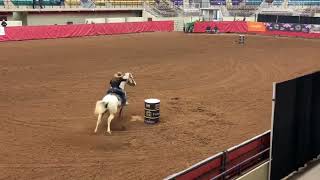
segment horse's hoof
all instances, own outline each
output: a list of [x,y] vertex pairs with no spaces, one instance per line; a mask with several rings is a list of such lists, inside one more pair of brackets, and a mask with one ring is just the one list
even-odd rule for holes
[[107,133],[111,135],[112,134],[111,131],[107,131]]

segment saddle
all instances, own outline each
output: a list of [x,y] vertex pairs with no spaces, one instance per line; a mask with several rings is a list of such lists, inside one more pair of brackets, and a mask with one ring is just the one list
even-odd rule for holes
[[125,92],[124,94],[123,90],[116,88],[110,88],[107,92],[107,94],[114,94],[118,99],[121,103],[121,104],[123,107],[126,103]]

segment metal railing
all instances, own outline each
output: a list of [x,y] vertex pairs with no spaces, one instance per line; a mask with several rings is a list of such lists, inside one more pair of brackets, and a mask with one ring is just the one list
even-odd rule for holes
[[[211,180],[226,179],[230,179],[231,177],[238,176],[242,175],[242,174],[248,170],[248,167],[243,168],[245,167],[243,166],[247,166],[248,163],[250,163],[250,161],[257,161],[261,163],[268,159],[265,157],[270,155],[269,154],[270,148],[268,148],[253,156],[248,158],[240,163],[230,168],[218,175],[210,179]],[[230,175],[231,174],[233,175]]]
[[185,170],[165,178],[167,180],[171,180],[177,178],[191,178],[187,176],[189,175],[197,179],[210,179],[210,178],[215,180],[220,179],[230,179],[237,176],[241,175],[246,172],[253,167],[266,161],[269,159],[270,141],[270,131],[268,131],[251,139],[229,149],[204,160]]

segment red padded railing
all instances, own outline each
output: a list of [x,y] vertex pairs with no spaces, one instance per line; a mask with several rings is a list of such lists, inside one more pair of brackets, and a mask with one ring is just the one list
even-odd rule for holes
[[126,34],[130,33],[151,32],[155,32],[164,31],[169,32],[174,30],[174,25],[173,21],[150,21],[146,22],[139,22],[117,23],[93,24],[69,25],[62,25],[40,26],[29,26],[13,27],[9,27],[5,28],[5,35],[0,35],[0,41],[12,41],[29,40],[44,39],[67,38],[73,37],[92,36],[103,35]]
[[216,179],[230,179],[234,177],[242,174],[250,169],[255,166],[269,159],[270,137],[270,131],[268,131],[251,139],[240,144],[225,151],[221,152],[198,163],[185,170],[165,178],[167,180],[171,180],[173,179],[178,180],[182,179],[185,180],[198,179],[203,180]]

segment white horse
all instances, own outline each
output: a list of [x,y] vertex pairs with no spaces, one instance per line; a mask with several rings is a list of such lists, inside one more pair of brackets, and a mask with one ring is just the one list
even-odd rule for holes
[[[95,130],[94,131],[96,134],[99,125],[101,121],[103,114],[107,112],[107,110],[109,111],[108,124],[107,131],[110,135],[111,133],[110,126],[111,122],[114,118],[119,109],[119,119],[121,116],[123,107],[117,96],[113,94],[107,94],[107,95],[103,97],[103,99],[96,102],[95,112],[93,113],[98,114],[98,118]],[[128,85],[133,86],[137,85],[131,73],[125,73],[124,77],[122,78],[127,79],[126,81],[122,81],[120,85],[120,88],[124,90],[126,84],[128,83]]]

